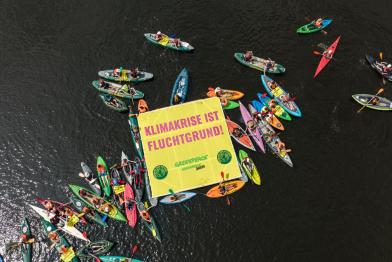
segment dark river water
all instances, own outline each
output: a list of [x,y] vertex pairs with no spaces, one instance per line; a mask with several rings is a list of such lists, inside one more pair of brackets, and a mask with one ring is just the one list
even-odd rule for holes
[[[391,2],[386,0],[368,1],[248,1],[177,1],[35,1],[1,0],[0,5],[0,214],[0,253],[4,253],[4,244],[17,238],[20,223],[25,215],[31,221],[33,233],[42,241],[34,246],[34,261],[58,261],[58,253],[48,250],[48,243],[36,216],[26,204],[35,204],[35,195],[67,202],[68,183],[84,183],[78,176],[82,160],[94,167],[96,156],[102,155],[112,164],[119,162],[122,150],[134,156],[126,115],[112,111],[103,105],[91,83],[97,76],[97,71],[115,66],[136,66],[155,75],[154,80],[137,86],[145,93],[151,110],[169,105],[172,84],[183,67],[189,68],[191,78],[188,100],[202,98],[208,86],[220,86],[246,93],[243,103],[252,100],[261,89],[260,72],[242,66],[234,60],[233,53],[252,49],[257,56],[270,57],[285,66],[287,71],[284,75],[272,76],[294,95],[304,117],[287,123],[281,137],[292,150],[293,169],[270,154],[250,153],[262,175],[263,184],[260,188],[250,184],[231,198],[231,206],[227,206],[224,200],[214,200],[199,196],[188,203],[190,212],[180,206],[159,206],[151,210],[161,229],[162,243],[156,242],[140,223],[134,231],[124,223],[111,221],[108,230],[97,227],[88,230],[91,240],[107,239],[116,243],[111,255],[130,255],[132,245],[139,243],[137,257],[148,261],[392,261],[392,201],[391,144],[392,118],[389,112],[379,112],[366,109],[357,115],[358,106],[350,97],[356,93],[376,93],[383,82],[365,61],[365,53],[376,56],[382,51],[386,60],[392,61]],[[147,43],[142,33],[159,31],[176,34],[196,48],[195,52],[186,55]],[[330,45],[340,34],[342,38],[333,60],[314,81],[313,74],[321,57],[311,54],[320,42]],[[296,35],[296,29],[306,22],[305,17],[330,17],[335,20],[326,30],[328,34]],[[234,109],[229,115],[238,123],[241,119],[239,111]],[[392,98],[391,84],[387,83],[383,96]],[[10,261],[21,261],[19,254],[15,253]],[[77,247],[83,243],[67,237]]]

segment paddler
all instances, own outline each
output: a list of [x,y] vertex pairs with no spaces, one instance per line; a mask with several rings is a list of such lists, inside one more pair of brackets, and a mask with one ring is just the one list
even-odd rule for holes
[[333,55],[333,50],[329,49],[328,49],[324,51],[322,55],[327,59],[331,59]]
[[267,72],[265,71],[272,70],[273,70],[275,66],[275,61],[274,61],[269,58],[268,59],[268,60],[265,66],[264,74]]
[[234,137],[241,138],[242,137],[242,133],[240,129],[238,128],[234,128],[232,132],[232,133]]
[[271,81],[267,81],[267,86],[271,89],[275,89],[277,86],[275,82]]
[[323,20],[322,18],[318,18],[317,20],[313,21],[312,22],[312,23],[315,27],[320,28],[322,26]]
[[277,104],[275,100],[273,99],[272,99],[268,102],[268,106],[270,110],[274,113],[276,112],[276,106]]
[[246,54],[245,52],[244,57],[245,61],[250,62],[252,60],[253,56],[253,52],[251,51],[246,51]]
[[110,203],[106,203],[102,205],[99,208],[100,211],[104,213],[109,214],[113,209],[113,208]]
[[155,36],[155,40],[158,41],[160,41],[162,38],[162,33],[159,31],[158,31]]
[[21,234],[18,241],[18,245],[27,244],[31,244],[35,242],[35,238],[34,237],[30,237],[26,234],[22,234],[22,236]]
[[174,38],[176,39],[173,39],[172,43],[178,48],[181,47],[181,42],[179,38]]
[[256,128],[255,122],[252,120],[251,120],[247,122],[247,129],[251,130],[249,131],[254,131]]
[[139,74],[138,68],[131,68],[130,70],[130,74],[132,78],[137,78],[138,76],[138,72]]
[[377,104],[381,101],[380,100],[379,98],[375,96],[376,97],[373,97],[370,101],[371,104],[374,105],[379,105]]
[[391,64],[385,65],[387,64],[382,64],[382,72],[388,76],[392,75],[392,66]]
[[223,93],[222,89],[220,87],[216,87],[214,91],[216,96],[219,97],[221,97]]
[[148,111],[148,107],[146,105],[142,104],[138,104],[138,111],[139,113],[143,113],[147,111]]
[[276,140],[275,143],[276,148],[280,151],[278,152],[282,152],[286,153],[286,150],[285,145],[282,141],[278,140]]
[[58,243],[60,242],[59,234],[55,231],[52,231],[48,233],[48,237],[51,241],[53,243],[52,246],[53,246]]

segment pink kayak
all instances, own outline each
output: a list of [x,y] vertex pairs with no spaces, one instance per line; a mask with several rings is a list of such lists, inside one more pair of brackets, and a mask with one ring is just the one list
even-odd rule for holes
[[126,205],[125,204],[126,215],[128,222],[129,225],[133,228],[134,228],[137,222],[137,210],[136,205],[134,201],[135,201],[134,193],[132,187],[127,183],[125,187],[124,196],[124,200],[129,202],[128,206]]
[[334,54],[338,44],[340,40],[340,35],[333,43],[332,45],[327,48],[324,52],[326,52],[330,51],[329,58],[325,55],[322,55],[322,57],[320,61],[318,66],[314,75],[314,78],[321,72],[332,59],[333,55]]
[[247,129],[251,135],[253,139],[261,150],[261,151],[265,153],[265,149],[262,138],[260,134],[259,130],[256,126],[256,124],[257,123],[253,122],[255,128],[252,131],[248,126],[248,122],[253,121],[253,119],[251,115],[244,105],[240,102],[239,101],[240,107],[240,111],[243,119],[247,127]]

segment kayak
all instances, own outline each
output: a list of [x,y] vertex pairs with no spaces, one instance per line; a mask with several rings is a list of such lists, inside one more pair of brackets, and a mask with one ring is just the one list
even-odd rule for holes
[[[61,254],[61,250],[63,247],[70,248],[67,253],[61,255],[61,261],[67,261],[75,262],[79,261],[68,241],[66,240],[64,236],[63,237],[60,231],[58,234],[58,238],[59,242],[55,245],[56,250]],[[55,226],[49,222],[43,219],[41,219],[41,224],[44,230],[46,235],[48,236],[50,232],[55,231],[57,230]]]
[[[253,182],[253,183],[257,185],[261,185],[261,180],[260,175],[253,161],[244,150],[239,150],[239,160],[241,161],[241,165],[248,176]],[[250,159],[249,160],[249,163],[247,163],[243,160],[246,158]]]
[[[208,191],[206,195],[211,198],[216,198],[223,197],[227,195],[231,194],[241,189],[245,184],[245,182],[240,180],[234,180],[230,181],[224,182],[216,186],[215,186]],[[223,194],[221,191],[220,187],[225,187],[226,190]]]
[[[276,134],[274,129],[264,120],[260,120],[256,123],[258,123],[259,128],[264,140],[269,147],[275,155],[277,155],[284,162],[291,167],[293,167],[293,164],[290,157],[287,152],[283,151],[281,152],[278,148],[276,144],[277,143],[281,142],[281,141],[277,134]],[[249,109],[251,113],[252,114],[258,111],[251,105],[249,105]]]
[[[143,217],[142,220],[144,224],[150,231],[155,239],[161,242],[161,238],[155,221],[151,213],[149,213],[150,217],[150,222],[146,221]],[[140,216],[142,217],[140,213],[141,212],[146,209],[145,205],[142,202],[136,201],[136,203]]]
[[135,148],[137,153],[140,158],[143,158],[144,156],[143,150],[142,143],[140,136],[139,128],[137,118],[135,114],[130,110],[129,112],[128,121],[130,127],[131,137]]
[[115,97],[108,94],[99,94],[100,97],[104,104],[108,107],[116,111],[120,112],[124,112],[128,110],[128,108],[126,104],[120,99]]
[[[354,94],[356,95],[352,95],[353,99],[360,104],[369,108],[376,110],[387,111],[391,111],[392,109],[392,102],[387,99],[386,98],[368,94]],[[379,99],[379,102],[375,105],[371,104],[373,103],[368,103],[375,99],[375,97]]]
[[[188,91],[189,79],[189,75],[188,70],[184,68],[179,74],[173,86],[172,90],[172,94],[170,100],[170,105],[180,104],[185,102],[186,96]],[[176,102],[174,101],[176,94],[179,100],[176,104]]]
[[133,180],[134,176],[132,172],[133,171],[132,166],[132,165],[129,161],[129,159],[127,155],[122,151],[121,160],[121,162],[123,174],[127,181],[130,185],[133,185]]
[[[96,195],[91,191],[87,189],[77,185],[71,184],[69,184],[69,187],[74,195],[75,195],[81,200],[89,207],[95,210],[105,216],[109,216],[109,217],[120,221],[127,222],[127,220],[122,213],[118,210],[116,206],[107,201],[101,197]],[[106,213],[102,210],[96,207],[90,202],[92,197],[96,198],[97,199],[102,203],[100,207],[104,204],[109,204],[110,208],[111,206],[111,211],[108,213]],[[86,193],[90,195],[90,199],[86,199],[86,198],[81,196],[80,194],[80,190],[84,190]]]
[[[254,146],[249,137],[246,133],[239,125],[232,121],[228,119],[226,119],[226,121],[228,128],[230,134],[232,138],[233,138],[240,144],[245,147],[254,151],[256,151]],[[237,134],[233,133],[236,132],[237,132]]]
[[81,167],[85,176],[88,175],[91,179],[89,180],[85,178],[86,182],[88,182],[88,183],[90,187],[97,195],[101,195],[102,194],[101,189],[99,182],[99,179],[96,178],[93,172],[89,166],[86,163],[82,162],[81,163]]
[[129,225],[133,228],[134,228],[137,222],[137,210],[135,203],[133,202],[135,199],[133,190],[130,184],[127,183],[125,186],[124,197],[124,201],[128,201],[129,203],[129,205],[124,204],[125,208],[125,211],[128,222]]
[[332,51],[331,56],[330,58],[325,57],[327,56],[322,55],[321,59],[314,75],[314,78],[321,72],[332,59],[333,55],[335,52],[338,44],[340,40],[340,36],[324,51]]
[[152,193],[151,191],[149,179],[148,175],[148,171],[146,166],[144,160],[140,162],[142,167],[142,170],[144,171],[140,171],[144,174],[145,188],[146,194],[151,205],[151,206],[155,206],[158,204],[158,200],[156,197],[152,197]]
[[142,262],[144,261],[133,258],[129,258],[121,256],[99,256],[99,258],[101,261],[102,262],[120,262],[124,261],[131,262]]
[[160,35],[162,36],[160,40],[156,40],[156,34],[149,33],[145,33],[144,35],[148,41],[156,45],[159,45],[167,48],[185,52],[188,52],[194,50],[194,47],[189,44],[189,43],[182,41],[180,41],[180,46],[176,46],[173,41],[175,39],[163,34]]
[[[37,202],[44,206],[45,208],[45,203],[48,201],[50,201],[53,206],[54,207],[58,210],[66,211],[65,210],[65,208],[69,208],[77,217],[79,214],[76,210],[72,209],[72,207],[68,204],[63,203],[55,201],[49,199],[45,199],[38,197],[36,197]],[[89,222],[84,218],[83,217],[79,219],[83,224],[87,224]],[[67,221],[68,217],[64,215],[65,216],[62,216],[63,219]],[[46,208],[45,209],[46,211]]]
[[[197,194],[193,192],[179,192],[181,193],[176,193],[165,197],[160,200],[160,203],[165,204],[175,204],[182,203],[192,198]],[[173,196],[173,195],[175,195],[174,199]]]
[[125,82],[135,82],[135,83],[149,80],[153,78],[153,74],[148,72],[138,71],[137,76],[136,78],[132,77],[131,74],[131,70],[123,69],[122,68],[121,75],[117,76],[114,76],[113,72],[113,68],[109,70],[103,70],[98,72],[98,76],[105,79],[110,81]]
[[[244,105],[240,102],[239,101],[240,107],[240,111],[245,124],[246,124],[247,128],[253,139],[261,150],[261,151],[265,153],[265,149],[262,138],[260,134],[258,129],[256,127],[256,123],[254,122],[252,117]],[[254,128],[253,130],[248,127],[248,123],[251,122],[252,122],[254,126]]]
[[[67,222],[62,219],[60,219],[62,226],[58,227],[60,230],[68,234],[85,241],[89,241],[76,227],[67,225]],[[56,216],[54,213],[51,213],[47,211],[44,209],[31,205],[28,205],[45,220],[49,222],[50,220]]]
[[[32,244],[22,244],[20,248],[23,259],[24,262],[30,262],[32,258]],[[32,236],[30,226],[28,221],[25,217],[21,225],[20,235],[26,235],[29,240]]]
[[[101,216],[93,210],[91,208],[90,211],[92,213],[86,214],[86,216],[89,220],[102,226],[106,228],[107,227],[108,227],[107,223],[103,221]],[[82,202],[82,201],[77,198],[73,196],[72,196],[68,199],[70,199],[73,205],[76,209],[77,211],[82,212],[83,212],[83,208],[87,206]]]
[[368,55],[366,55],[366,59],[369,63],[373,69],[374,69],[383,77],[390,81],[392,81],[392,74],[388,75],[388,74],[383,72],[382,67],[382,65],[387,65],[390,63],[384,62],[379,62],[375,60],[372,56]]
[[234,109],[239,107],[239,103],[235,102],[236,101],[227,100],[227,105],[223,106],[222,104],[222,108],[225,110],[229,110]]
[[87,258],[91,258],[92,256],[90,255],[97,256],[102,255],[106,253],[110,252],[113,246],[113,243],[109,241],[105,240],[99,240],[99,241],[87,243],[87,244],[78,249],[76,255],[79,257]]
[[[234,90],[222,89],[222,93],[221,97],[225,98],[228,100],[237,100],[241,99],[244,95],[244,93]],[[210,87],[208,88],[207,97],[216,97],[215,89],[214,89]]]
[[135,170],[134,176],[134,180],[133,187],[135,195],[136,201],[142,201],[144,190],[144,182],[145,184],[141,171],[142,167],[140,163],[140,159],[136,157],[135,162],[133,168],[134,172]]
[[104,87],[100,87],[99,81],[95,79],[92,83],[93,87],[97,89],[100,92],[107,93],[107,94],[123,98],[130,99],[139,99],[144,97],[144,93],[138,90],[133,89],[134,94],[131,94],[131,89],[133,88],[126,84],[124,85],[119,84],[105,81],[103,82],[107,85]]
[[329,25],[332,21],[332,19],[323,19],[323,21],[320,27],[316,27],[312,22],[302,26],[299,28],[298,28],[296,32],[300,34],[308,34],[320,31]]
[[98,156],[97,161],[97,172],[100,184],[105,196],[109,198],[112,192],[111,189],[111,179],[106,162],[104,160],[101,156]]
[[285,91],[283,89],[280,85],[273,80],[267,76],[261,74],[261,78],[263,85],[267,92],[271,97],[275,98],[276,102],[286,111],[290,114],[297,117],[301,117],[303,115],[302,114],[299,108],[294,101],[290,100],[286,101],[283,99],[289,94]]
[[[283,125],[276,116],[271,113],[273,112],[269,111],[267,112],[271,112],[270,114],[263,116],[262,116],[264,120],[268,122],[269,124],[270,125],[279,130],[284,131],[284,127]],[[267,107],[268,111],[268,106],[266,106],[260,102],[256,100],[252,100],[252,104],[258,112],[262,112],[263,108],[263,107]]]
[[275,110],[272,110],[269,104],[271,100],[276,101],[272,99],[266,94],[264,95],[261,93],[257,93],[257,95],[259,99],[263,105],[268,107],[276,116],[282,119],[289,121],[291,121],[291,118],[289,114],[278,104],[275,105]]
[[[237,61],[244,65],[249,67],[260,71],[264,71],[266,66],[269,61],[268,59],[265,59],[253,56],[250,61],[246,61],[244,57],[245,53],[235,53],[234,56]],[[275,64],[273,68],[269,68],[267,72],[269,73],[276,74],[280,74],[285,72],[285,68],[281,65],[276,63]]]

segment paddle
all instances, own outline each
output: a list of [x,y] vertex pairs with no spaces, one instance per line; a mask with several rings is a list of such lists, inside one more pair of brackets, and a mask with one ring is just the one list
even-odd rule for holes
[[383,87],[382,89],[381,87],[376,94],[370,99],[368,103],[367,103],[358,110],[357,109],[357,113],[360,113],[366,106],[370,104],[375,97],[384,91]]
[[[326,32],[328,31],[326,31],[322,29],[322,30],[319,31],[321,32],[325,35],[329,34]],[[315,21],[310,19],[311,18],[305,17],[305,21],[306,19],[308,22]],[[315,24],[314,26],[316,27]]]

